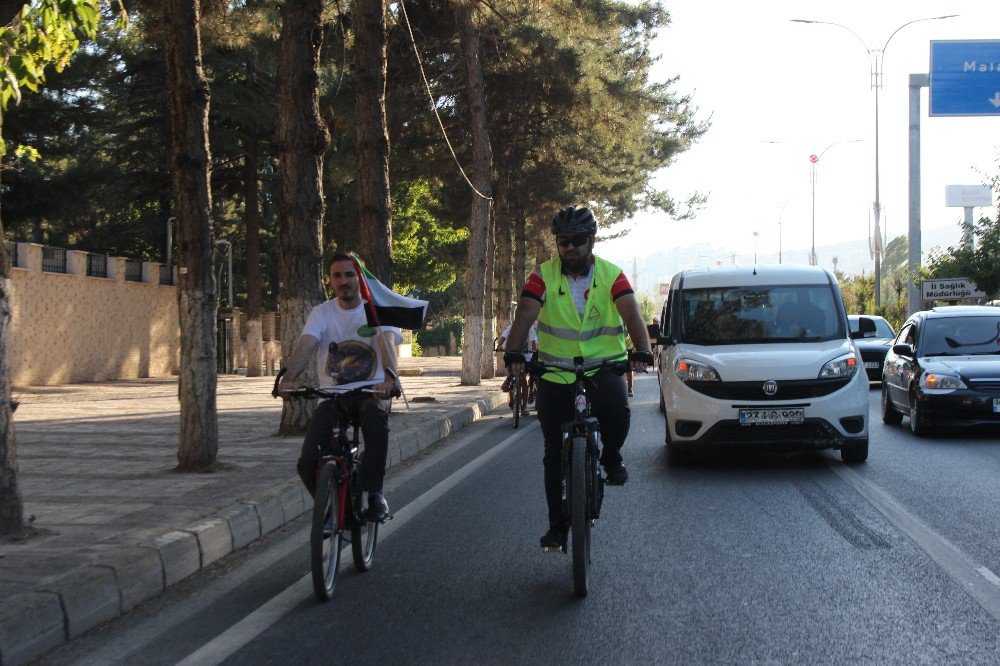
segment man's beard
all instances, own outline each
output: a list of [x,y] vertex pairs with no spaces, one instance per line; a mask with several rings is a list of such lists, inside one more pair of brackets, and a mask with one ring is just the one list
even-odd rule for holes
[[589,249],[584,256],[579,250],[577,256],[561,259],[565,268],[572,271],[581,273],[585,271],[589,263],[591,255]]

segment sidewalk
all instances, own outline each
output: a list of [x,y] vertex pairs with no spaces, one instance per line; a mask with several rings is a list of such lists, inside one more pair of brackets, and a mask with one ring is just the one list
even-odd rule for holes
[[[269,395],[274,378],[248,378],[228,375],[219,377],[217,401],[219,418],[219,471],[200,475],[175,472],[178,435],[178,404],[175,378],[14,389],[14,396],[20,403],[15,419],[25,517],[37,532],[20,543],[0,543],[0,664],[22,663],[128,610],[189,575],[301,515],[312,503],[294,472],[302,437],[275,437],[281,405]],[[389,465],[393,466],[507,402],[499,388],[502,378],[486,380],[478,387],[459,386],[460,357],[400,358],[402,373],[424,372],[401,378],[411,405],[408,412],[400,399],[392,404]]]

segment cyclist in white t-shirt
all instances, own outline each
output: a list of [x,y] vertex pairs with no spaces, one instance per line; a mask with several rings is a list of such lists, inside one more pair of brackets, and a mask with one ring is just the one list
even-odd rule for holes
[[[527,415],[528,411],[527,407],[534,399],[534,378],[526,373],[522,373],[521,380],[522,385],[521,398],[521,415]],[[507,377],[501,387],[501,391],[509,393],[509,406],[513,409],[513,374],[508,366]],[[537,321],[529,328],[528,351],[537,352],[538,347],[537,326]],[[506,342],[510,334],[511,326],[509,323],[497,339],[497,349],[506,351]]]
[[[390,511],[382,492],[389,431],[386,401],[395,385],[396,363],[395,347],[403,340],[398,327],[369,327],[360,293],[360,279],[351,255],[338,253],[332,257],[329,266],[329,282],[335,297],[313,308],[294,350],[286,364],[287,371],[279,384],[279,391],[294,387],[296,378],[304,371],[313,355],[317,354],[317,371],[320,387],[337,387],[346,390],[371,386],[374,394],[353,394],[340,400],[340,404],[346,407],[351,415],[359,419],[365,445],[364,457],[359,474],[360,489],[368,494],[368,516],[374,520],[384,520]],[[309,424],[298,463],[298,472],[310,494],[315,494],[317,468],[323,453],[329,451],[334,416],[331,402],[325,399],[317,407]]]

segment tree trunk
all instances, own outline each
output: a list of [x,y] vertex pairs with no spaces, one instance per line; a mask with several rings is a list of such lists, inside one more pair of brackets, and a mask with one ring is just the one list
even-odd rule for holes
[[472,169],[472,181],[479,194],[473,194],[472,200],[465,293],[466,319],[461,376],[461,385],[479,385],[481,380],[484,328],[484,302],[490,220],[492,155],[487,128],[484,88],[479,56],[479,32],[473,21],[473,5],[467,0],[462,0],[456,7],[456,16],[465,63],[467,93],[471,119],[473,156]]
[[499,332],[495,326],[494,286],[496,257],[495,228],[491,214],[490,223],[487,233],[488,244],[487,249],[487,262],[484,284],[484,325],[481,378],[494,378],[496,365],[492,342]]
[[[0,535],[12,534],[20,531],[24,528],[23,515],[23,504],[19,487],[19,472],[14,424],[12,418],[11,393],[8,359],[8,347],[11,318],[10,301],[10,259],[7,253],[5,244],[0,244]],[[6,240],[1,216],[0,218],[0,241]],[[0,107],[0,135],[2,135],[3,111]]]
[[178,231],[177,243],[179,272],[178,297],[180,332],[180,438],[178,452],[179,470],[189,471],[208,469],[215,463],[218,449],[218,431],[216,405],[216,288],[214,275],[208,131],[209,91],[202,67],[198,0],[166,0],[163,5],[168,97],[172,136],[171,156],[174,208]]
[[358,228],[361,234],[360,251],[368,269],[387,286],[392,286],[391,223],[389,180],[389,139],[387,130],[385,106],[386,74],[386,35],[385,0],[356,0],[354,4],[355,60],[355,108],[357,172],[356,176]]
[[[282,185],[279,239],[279,297],[280,335],[283,359],[290,356],[312,307],[324,300],[322,256],[322,224],[324,208],[322,176],[324,155],[329,138],[319,112],[319,51],[322,40],[322,0],[286,0],[282,7],[282,26],[278,46],[277,85],[278,102],[277,135],[279,163]],[[311,401],[284,401],[279,434],[294,434],[304,432],[312,412]],[[315,383],[315,366],[311,363],[302,380],[306,383]]]
[[512,320],[512,303],[514,299],[512,288],[514,282],[513,263],[513,249],[514,227],[508,193],[509,180],[501,175],[497,180],[493,220],[494,218],[495,264],[495,283],[497,331],[503,331]]
[[243,183],[244,187],[246,248],[246,281],[247,295],[246,316],[247,332],[245,345],[246,355],[247,377],[260,377],[263,355],[261,311],[262,299],[262,285],[260,265],[260,225],[261,219],[259,197],[259,185],[257,169],[258,161],[258,141],[254,128],[249,128],[245,140]]
[[514,292],[512,300],[519,300],[521,291],[527,277],[526,271],[527,257],[526,230],[526,215],[523,206],[519,204],[513,211],[514,239],[513,272],[513,288]]
[[547,242],[547,236],[541,233],[536,239],[535,251],[536,259],[536,263],[539,265],[552,257],[552,251]]

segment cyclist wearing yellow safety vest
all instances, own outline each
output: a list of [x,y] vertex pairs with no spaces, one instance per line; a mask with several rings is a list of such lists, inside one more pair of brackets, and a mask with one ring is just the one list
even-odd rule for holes
[[[631,286],[620,268],[592,254],[597,228],[596,220],[590,208],[570,206],[561,210],[553,217],[552,228],[559,256],[544,263],[533,272],[524,286],[511,329],[507,349],[524,350],[531,322],[538,318],[538,352],[540,361],[571,363],[580,355],[586,360],[624,360],[626,354],[625,335],[626,328],[638,352],[632,360],[632,370],[643,371],[653,362],[647,330]],[[561,507],[561,472],[562,424],[573,419],[573,384],[576,378],[572,373],[546,372],[537,385],[536,409],[544,437],[544,478],[550,528],[540,540],[545,551],[555,551],[565,543],[567,527],[563,522]],[[620,451],[629,431],[630,417],[625,378],[610,372],[597,372],[590,377],[592,383],[588,388],[592,410],[599,422],[603,447],[601,460],[609,485],[622,485],[629,479]],[[508,352],[505,359],[515,373],[524,372],[524,355]]]

